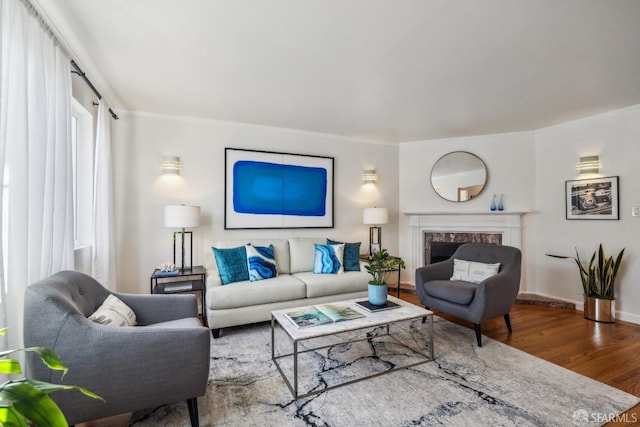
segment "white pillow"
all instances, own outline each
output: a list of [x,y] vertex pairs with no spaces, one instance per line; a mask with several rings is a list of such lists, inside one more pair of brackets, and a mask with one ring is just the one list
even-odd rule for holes
[[88,317],[91,321],[105,325],[114,326],[136,326],[136,315],[127,305],[118,298],[113,295],[109,295],[102,305],[92,314]]
[[453,274],[450,280],[457,280],[475,283],[479,283],[492,276],[496,275],[499,271],[500,263],[490,264],[469,261],[457,259],[454,259],[454,263]]

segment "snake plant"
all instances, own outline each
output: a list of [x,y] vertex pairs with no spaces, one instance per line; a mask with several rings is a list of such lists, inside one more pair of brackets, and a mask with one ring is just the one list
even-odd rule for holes
[[579,255],[577,248],[575,257],[546,254],[548,256],[564,259],[574,259],[578,267],[584,291],[584,295],[588,297],[611,300],[615,299],[614,292],[614,287],[615,279],[618,274],[625,249],[623,248],[616,257],[606,257],[601,243],[591,257],[588,266],[584,264]]

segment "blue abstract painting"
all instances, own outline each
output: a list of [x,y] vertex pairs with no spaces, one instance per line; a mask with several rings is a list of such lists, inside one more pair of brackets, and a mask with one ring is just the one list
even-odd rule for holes
[[226,168],[225,228],[282,228],[333,227],[333,158],[292,154],[226,148],[225,154]]
[[249,161],[237,161],[233,167],[233,201],[234,211],[240,213],[309,216],[324,216],[326,212],[327,171],[322,168]]

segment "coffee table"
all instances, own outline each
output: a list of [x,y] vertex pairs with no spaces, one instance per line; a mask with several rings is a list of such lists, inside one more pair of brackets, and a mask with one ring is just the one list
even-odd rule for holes
[[[363,298],[329,303],[333,305],[341,305],[350,307],[362,313],[365,317],[302,328],[297,327],[285,314],[292,311],[306,308],[300,307],[271,311],[271,346],[272,360],[277,368],[295,399],[300,399],[349,384],[382,375],[390,372],[415,366],[434,360],[433,331],[433,312],[391,296],[387,296],[389,300],[397,303],[400,307],[388,310],[370,313],[356,305],[356,301]],[[408,347],[417,354],[425,358],[417,362],[395,367],[386,371],[364,376],[303,394],[299,394],[298,383],[298,358],[300,354],[334,346],[340,344],[355,342],[371,339],[365,332],[362,337],[354,338],[317,347],[300,349],[300,343],[328,336],[338,336],[343,333],[363,330],[369,330],[379,326],[386,326],[386,333],[379,335],[380,337],[387,336],[404,346]],[[390,333],[390,325],[401,322],[425,317],[429,319],[429,354],[403,343]],[[292,342],[293,349],[291,353],[281,354],[276,355],[275,346],[275,333],[276,325],[280,326]],[[293,377],[291,382],[283,370],[279,362],[282,358],[293,357]]]

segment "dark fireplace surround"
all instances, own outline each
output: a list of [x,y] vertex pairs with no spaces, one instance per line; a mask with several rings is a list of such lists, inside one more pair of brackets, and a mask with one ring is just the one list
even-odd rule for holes
[[462,243],[484,243],[502,245],[502,233],[479,233],[449,232],[423,232],[424,246],[424,265],[430,264],[448,259]]

